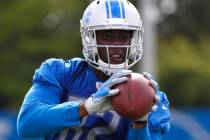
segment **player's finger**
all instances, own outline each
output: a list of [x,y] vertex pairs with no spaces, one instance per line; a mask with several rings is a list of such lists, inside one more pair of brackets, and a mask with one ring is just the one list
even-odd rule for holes
[[153,80],[150,80],[150,83],[155,90],[156,93],[159,89],[159,86],[157,82]]
[[121,91],[118,89],[112,89],[114,90],[110,90],[108,96],[113,96],[119,93]]
[[115,78],[124,77],[122,76],[127,76],[131,75],[132,71],[130,70],[121,70],[117,72],[111,76],[113,79]]
[[122,75],[120,76],[127,76],[131,75],[132,71],[133,70],[122,70]]
[[118,84],[122,83],[128,80],[128,78],[126,77],[120,77],[122,78],[117,78],[113,79],[111,83],[110,82],[110,87],[111,87]]
[[149,114],[148,113],[139,120],[141,121],[146,121],[148,117]]
[[158,105],[160,102],[160,97],[156,95],[155,96],[155,100]]
[[158,107],[157,106],[156,104],[152,106],[151,111],[152,112],[156,111]]
[[153,79],[152,75],[146,72],[143,72],[144,78],[145,76],[148,80],[152,80]]

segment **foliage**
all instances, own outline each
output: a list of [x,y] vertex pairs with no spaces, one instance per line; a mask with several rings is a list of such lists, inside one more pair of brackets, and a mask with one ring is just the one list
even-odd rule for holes
[[40,0],[32,0],[28,1],[24,0],[13,0],[11,1],[1,1],[0,7],[0,25],[1,29],[0,36],[0,53],[1,57],[0,61],[1,67],[0,78],[1,76],[0,85],[0,101],[5,101],[0,104],[3,107],[7,107],[15,108],[19,107],[22,102],[23,98],[31,84],[33,74],[36,68],[38,68],[42,61],[51,57],[54,57],[67,59],[72,57],[81,56],[81,43],[79,29],[79,20],[81,17],[84,9],[88,3],[87,1],[78,1],[56,0],[50,0],[46,1]]
[[182,36],[178,36],[169,40],[161,39],[160,46],[160,52],[159,56],[160,64],[160,75],[161,87],[166,90],[173,106],[200,106],[209,105],[210,95],[209,97],[210,89],[209,85],[210,81],[210,72],[209,61],[210,57],[209,46],[210,41],[204,38],[199,41],[195,43],[186,38]]
[[209,65],[210,53],[209,40],[210,32],[210,11],[208,10],[209,0],[177,0],[177,11],[173,14],[166,17],[159,25],[159,36],[161,36],[159,40],[159,63],[160,80],[162,88],[166,89],[172,105],[177,106],[209,106],[210,94],[210,85],[209,87],[210,79],[210,69]]
[[177,2],[177,10],[174,14],[170,15],[168,15],[164,21],[159,24],[160,29],[161,33],[167,37],[172,37],[176,35],[182,34],[184,36],[194,40],[199,40],[200,36],[210,36],[210,17],[210,12],[209,8],[210,2],[209,0],[176,0]]

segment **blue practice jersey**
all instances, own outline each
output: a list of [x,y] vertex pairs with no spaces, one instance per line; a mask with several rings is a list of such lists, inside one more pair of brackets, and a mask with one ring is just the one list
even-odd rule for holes
[[75,58],[67,61],[60,59],[50,59],[44,62],[39,69],[36,70],[33,79],[33,84],[25,98],[19,114],[17,123],[19,135],[23,137],[44,137],[48,140],[88,140],[109,140],[118,139],[122,140],[131,139],[143,139],[147,140],[151,139],[158,140],[162,138],[162,134],[169,129],[169,118],[170,116],[168,108],[168,102],[164,93],[159,93],[165,101],[164,106],[162,106],[168,109],[164,111],[161,106],[158,111],[153,114],[155,115],[150,114],[148,124],[145,128],[139,129],[130,128],[131,120],[120,117],[115,111],[111,111],[103,113],[96,113],[92,115],[89,115],[81,119],[79,115],[79,104],[96,92],[96,82],[105,82],[98,79],[90,66],[89,66],[87,62],[79,58]]

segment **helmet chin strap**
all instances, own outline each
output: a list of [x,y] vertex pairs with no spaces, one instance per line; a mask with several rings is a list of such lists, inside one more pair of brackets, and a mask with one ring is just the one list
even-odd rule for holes
[[100,59],[98,61],[99,66],[97,67],[96,68],[100,70],[106,74],[106,75],[111,76],[112,74],[122,70],[128,69],[128,62],[127,61],[123,63],[119,64],[110,64],[106,63]]

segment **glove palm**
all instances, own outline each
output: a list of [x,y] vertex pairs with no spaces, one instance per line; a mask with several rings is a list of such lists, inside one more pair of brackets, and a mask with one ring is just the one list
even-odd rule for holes
[[101,85],[95,94],[94,94],[86,100],[84,105],[87,111],[89,115],[90,114],[97,112],[102,112],[110,110],[112,107],[109,98],[111,96],[113,96],[119,93],[119,89],[111,89],[112,86],[119,84],[123,82],[127,81],[127,76],[131,74],[132,71],[128,70],[122,70],[112,75],[106,82]]

